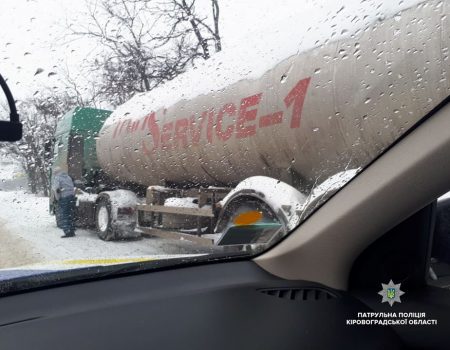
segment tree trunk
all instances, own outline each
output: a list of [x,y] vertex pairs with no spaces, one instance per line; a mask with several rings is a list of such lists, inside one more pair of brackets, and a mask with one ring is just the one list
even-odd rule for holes
[[43,193],[43,195],[48,197],[49,195],[49,183],[46,170],[43,166],[42,168],[39,168],[39,173],[41,180],[41,186]]
[[[190,19],[189,21],[193,29],[198,41],[201,46],[203,51],[203,55],[202,55],[205,60],[210,58],[209,50],[207,42],[203,37],[199,29],[197,24],[194,19]],[[182,3],[185,12],[188,17],[193,18],[191,11],[185,0],[183,0]]]
[[221,40],[219,32],[219,9],[218,0],[212,0],[212,7],[214,26],[214,36],[215,48],[216,52],[218,52],[222,50],[221,44]]
[[31,168],[29,164],[28,163],[27,168],[28,182],[30,189],[33,194],[36,194],[38,190],[38,186],[37,181],[35,170]]

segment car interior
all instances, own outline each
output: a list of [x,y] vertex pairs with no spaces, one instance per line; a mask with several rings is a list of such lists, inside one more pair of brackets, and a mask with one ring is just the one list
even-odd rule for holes
[[[450,106],[445,101],[321,207],[293,232],[268,250],[254,257],[234,257],[175,266],[79,281],[65,282],[40,288],[6,293],[0,300],[0,349],[99,349],[150,349],[227,349],[234,348],[251,349],[348,348],[381,349],[413,348],[418,349],[449,349],[450,303],[449,274],[445,253],[440,250],[447,244],[448,200],[436,200],[450,189]],[[357,319],[361,313],[426,313],[426,318],[436,320],[436,325],[348,325],[347,320]],[[382,283],[399,282],[404,293],[400,302],[392,306],[382,302],[378,294]]]

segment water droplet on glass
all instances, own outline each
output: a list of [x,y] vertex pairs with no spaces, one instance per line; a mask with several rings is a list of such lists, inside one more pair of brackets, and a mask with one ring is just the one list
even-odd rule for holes
[[45,70],[41,68],[38,68],[35,73],[34,75],[36,76],[37,75],[43,72]]

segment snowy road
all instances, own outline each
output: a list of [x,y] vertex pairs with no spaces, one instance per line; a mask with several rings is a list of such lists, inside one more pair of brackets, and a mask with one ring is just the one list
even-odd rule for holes
[[202,253],[190,243],[154,238],[147,238],[131,241],[107,242],[100,240],[92,230],[78,229],[75,238],[61,239],[62,231],[56,227],[55,220],[48,212],[48,198],[35,196],[21,191],[0,191],[0,269],[35,264],[61,264],[62,260],[66,264],[91,264],[98,262],[106,261],[110,263],[151,258],[156,258],[162,256],[195,253]]

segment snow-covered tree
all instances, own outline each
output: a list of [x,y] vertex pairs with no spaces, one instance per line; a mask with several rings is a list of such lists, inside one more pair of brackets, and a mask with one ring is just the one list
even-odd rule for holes
[[94,39],[98,44],[98,51],[90,65],[92,74],[99,77],[99,93],[113,105],[121,104],[137,92],[149,91],[183,72],[196,59],[208,59],[212,48],[220,52],[221,46],[219,31],[219,9],[218,0],[211,0],[211,16],[201,15],[196,9],[194,0],[87,0],[87,10],[84,23],[69,23],[70,32],[75,36]]
[[38,97],[19,102],[17,106],[23,127],[23,136],[20,141],[12,143],[1,143],[0,147],[4,153],[15,156],[20,162],[28,177],[29,186],[32,193],[42,192],[45,196],[49,195],[50,186],[48,174],[52,159],[52,152],[54,140],[54,135],[58,118],[71,108],[77,105],[77,100],[66,93],[57,94],[49,89]]

